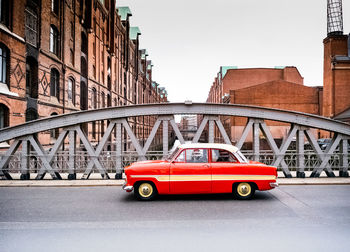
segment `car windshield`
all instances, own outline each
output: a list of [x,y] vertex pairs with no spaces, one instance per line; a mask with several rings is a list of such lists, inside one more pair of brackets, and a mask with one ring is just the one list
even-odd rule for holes
[[174,151],[170,154],[169,155],[165,160],[167,161],[171,161],[175,156],[178,152],[179,150],[178,146]]

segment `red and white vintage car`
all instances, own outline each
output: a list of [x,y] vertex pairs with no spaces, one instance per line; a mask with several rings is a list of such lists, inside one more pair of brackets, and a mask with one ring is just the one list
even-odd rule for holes
[[248,161],[242,153],[235,146],[223,144],[217,144],[198,143],[194,144],[185,144],[181,145],[165,160],[155,160],[136,162],[125,168],[126,181],[122,188],[128,192],[133,191],[138,200],[151,200],[158,194],[199,194],[222,193],[232,193],[237,199],[250,199],[254,194],[255,190],[268,190],[272,189],[278,185],[276,181],[277,175],[277,168],[266,165],[258,162]]

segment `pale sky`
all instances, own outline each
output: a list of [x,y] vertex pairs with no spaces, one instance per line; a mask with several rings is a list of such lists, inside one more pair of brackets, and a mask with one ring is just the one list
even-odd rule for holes
[[[146,48],[154,65],[153,72],[153,79],[168,90],[168,99],[172,102],[182,102],[186,100],[191,100],[195,102],[205,102],[210,88],[220,67],[228,65],[241,68],[254,67],[296,66],[304,78],[304,84],[310,86],[322,86],[323,66],[323,40],[327,34],[327,0],[214,0],[117,0],[117,6],[129,6],[133,15],[130,19],[131,26],[137,26],[141,29],[140,44],[140,49]],[[343,0],[344,33],[350,33],[350,0]]]

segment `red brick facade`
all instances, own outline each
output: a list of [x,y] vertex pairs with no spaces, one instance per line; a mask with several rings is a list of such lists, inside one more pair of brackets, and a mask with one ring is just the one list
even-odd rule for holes
[[[227,69],[221,68],[216,79],[211,88],[206,102],[240,104],[244,104],[267,107],[317,114],[321,114],[322,91],[322,87],[308,87],[303,85],[303,78],[295,67],[281,67],[268,69],[264,68],[242,69],[235,69],[237,68]],[[235,143],[240,137],[246,123],[247,118],[233,117],[222,117],[222,120],[232,142]],[[287,132],[289,126],[281,122],[267,122],[274,137],[281,139]],[[220,140],[221,136],[217,129],[214,136]]]
[[[5,65],[6,72],[5,77],[0,76],[0,97],[1,127],[11,126],[25,122],[33,119],[82,110],[113,106],[121,106],[135,104],[167,102],[166,89],[160,88],[152,82],[152,63],[148,59],[146,50],[139,49],[139,38],[140,32],[137,27],[130,27],[130,20],[131,13],[128,7],[116,8],[116,0],[87,0],[83,1],[73,0],[60,1],[56,0],[13,0],[7,5],[1,6],[1,11],[9,11],[8,20],[0,22],[0,42],[2,62],[1,66]],[[153,125],[155,118],[133,118],[130,123],[135,133],[141,138],[145,138]],[[87,124],[84,129],[89,133],[89,137],[98,141],[103,133],[107,123],[102,121]],[[56,136],[49,132],[38,135],[42,142],[48,144]]]

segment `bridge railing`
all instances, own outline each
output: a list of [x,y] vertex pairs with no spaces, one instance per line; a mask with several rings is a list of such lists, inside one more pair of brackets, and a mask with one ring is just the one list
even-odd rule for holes
[[[233,144],[221,121],[220,116],[231,116],[246,117],[247,121],[240,138],[235,144],[240,150],[246,141],[248,135],[252,134],[252,150],[246,153],[251,160],[261,161],[279,168],[283,173],[285,177],[292,177],[291,171],[296,170],[296,177],[305,177],[305,171],[311,170],[311,177],[318,177],[323,171],[330,177],[335,176],[334,170],[339,170],[339,176],[348,176],[349,160],[349,154],[348,141],[350,137],[350,125],[345,123],[314,115],[297,112],[252,106],[225,104],[154,104],[108,108],[71,113],[38,120],[0,130],[0,142],[10,141],[10,148],[1,156],[0,165],[0,177],[11,179],[11,171],[20,171],[22,179],[28,179],[31,172],[36,170],[38,179],[43,179],[47,172],[54,179],[61,179],[61,173],[68,172],[68,179],[76,179],[76,172],[83,172],[83,179],[89,178],[91,173],[99,172],[103,178],[109,178],[110,171],[116,174],[114,178],[121,178],[123,167],[131,162],[138,160],[146,160],[152,156],[158,159],[169,154],[169,126],[173,131],[180,143],[184,143],[184,139],[174,119],[174,115],[193,114],[201,115],[202,120],[191,142],[198,142],[204,130],[207,130],[208,142],[215,143],[215,128],[217,128],[226,144]],[[157,118],[149,135],[145,142],[138,140],[127,118],[133,118],[138,116],[152,116]],[[91,143],[91,137],[82,129],[81,124],[108,119],[108,125],[96,146]],[[281,145],[277,145],[265,120],[271,120],[290,124],[290,128]],[[49,151],[45,151],[43,146],[36,134],[59,128],[60,134]],[[331,132],[333,137],[325,151],[321,149],[312,131],[317,129]],[[157,154],[150,154],[150,146],[162,124],[162,151]],[[123,149],[125,133],[133,147],[135,153],[124,153]],[[266,152],[260,148],[260,138],[262,134],[272,151]],[[107,142],[113,137],[113,152],[105,152]],[[305,149],[305,138],[313,151]],[[294,152],[290,152],[290,145],[295,140]],[[81,152],[81,148],[77,148],[77,142],[87,151]]]

